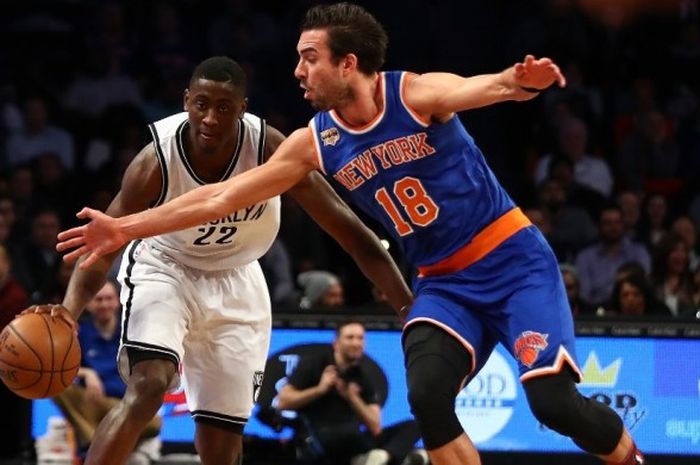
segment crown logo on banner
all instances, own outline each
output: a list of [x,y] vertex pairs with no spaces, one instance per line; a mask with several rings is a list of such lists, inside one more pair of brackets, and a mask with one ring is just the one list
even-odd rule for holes
[[618,358],[604,368],[601,367],[597,354],[593,351],[591,351],[586,361],[582,370],[583,378],[581,386],[592,387],[614,387],[617,383],[618,375],[622,362],[622,358]]

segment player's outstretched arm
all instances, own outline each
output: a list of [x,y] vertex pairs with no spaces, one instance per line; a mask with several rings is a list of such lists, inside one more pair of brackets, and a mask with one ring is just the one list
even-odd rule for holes
[[220,218],[237,210],[283,193],[318,166],[308,128],[294,132],[280,147],[267,163],[222,182],[199,187],[161,206],[117,219],[86,207],[78,213],[78,217],[91,220],[88,224],[60,233],[57,248],[61,252],[76,248],[65,256],[65,260],[72,261],[83,255],[89,255],[79,266],[85,270],[101,257],[122,247],[131,240],[153,236],[187,228]]
[[455,112],[481,107],[509,100],[516,100],[520,101],[532,99],[541,91],[556,83],[561,87],[566,86],[566,81],[558,66],[549,58],[536,59],[533,55],[527,55],[523,61],[515,64],[499,73],[464,77],[449,73],[430,73],[409,76],[405,93],[406,103],[427,120],[442,121],[449,119]]
[[[347,253],[351,255],[365,276],[387,295],[390,303],[400,317],[401,308],[407,307],[412,301],[412,295],[394,261],[371,230],[366,227],[319,173],[314,171],[307,174],[289,193],[309,215],[317,223],[341,245]],[[284,135],[270,126],[268,130],[267,149],[268,153],[274,152],[284,139]]]

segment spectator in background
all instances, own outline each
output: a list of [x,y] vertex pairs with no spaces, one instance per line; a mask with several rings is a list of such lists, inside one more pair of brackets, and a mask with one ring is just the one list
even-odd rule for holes
[[35,186],[33,200],[35,205],[48,206],[57,210],[62,215],[68,215],[72,213],[76,204],[76,196],[85,194],[82,188],[82,182],[79,186],[70,176],[57,158],[55,154],[48,153],[38,157],[33,163]]
[[619,280],[615,285],[612,294],[611,301],[609,305],[610,313],[624,316],[635,317],[655,315],[664,316],[671,316],[669,309],[661,302],[656,297],[652,288],[644,277],[637,274],[632,274]]
[[650,257],[644,246],[634,242],[625,235],[621,209],[615,205],[610,205],[601,211],[599,219],[599,237],[598,241],[582,250],[576,257],[575,266],[579,273],[581,289],[581,296],[595,307],[603,305],[609,300],[614,283],[615,273],[622,264],[631,261],[636,261],[640,263],[647,273],[650,269]]
[[17,242],[24,242],[30,233],[31,227],[31,213],[34,203],[34,176],[31,169],[28,165],[15,166],[11,172],[9,182],[9,192],[12,199],[13,209],[12,236],[17,239]]
[[689,268],[688,255],[688,248],[682,237],[674,233],[669,233],[658,242],[653,251],[651,278],[656,294],[667,306],[673,316],[677,316],[692,309],[692,275]]
[[639,229],[639,241],[645,244],[648,249],[652,250],[659,241],[665,235],[668,230],[668,203],[666,197],[661,194],[651,194],[646,200],[643,211],[644,212]]
[[13,199],[7,194],[0,193],[0,244],[5,245],[12,249],[19,239],[15,225],[16,219],[14,203]]
[[691,300],[693,309],[682,316],[683,318],[700,319],[700,267],[698,267],[693,274],[693,280]]
[[[116,361],[120,343],[119,318],[120,304],[118,296],[118,285],[114,282],[108,280],[86,307],[90,317],[81,319],[78,335],[82,352],[82,359],[76,382],[53,399],[73,427],[75,431],[81,455],[85,453],[100,422],[125,394],[126,386],[119,374]],[[149,465],[154,460],[159,458],[160,444],[158,437],[161,425],[161,418],[156,416],[143,431],[140,441],[126,465]]]
[[550,161],[549,168],[549,179],[557,180],[561,184],[567,195],[567,204],[574,206],[579,207],[587,211],[588,213],[596,215],[608,202],[607,198],[595,190],[578,182],[574,176],[574,164],[570,159],[562,156],[556,156]]
[[560,265],[560,270],[573,316],[577,317],[585,315],[590,315],[594,313],[593,307],[580,296],[580,288],[578,274],[576,268],[570,264],[565,263]]
[[[560,123],[559,130],[557,155],[567,158],[573,163],[574,171],[574,178],[576,182],[597,192],[604,197],[609,197],[612,191],[613,183],[612,174],[606,162],[602,159],[588,154],[588,129],[583,121],[574,117],[569,117]],[[555,156],[550,154],[541,158],[536,166],[534,175],[536,184],[543,183],[550,171],[549,165]]]
[[141,104],[141,94],[137,83],[131,76],[124,74],[120,68],[118,61],[111,61],[110,57],[97,48],[89,48],[84,55],[85,71],[70,83],[64,97],[64,104],[66,108],[73,111],[78,115],[88,120],[98,117],[104,110],[113,105],[130,104],[136,106]]
[[301,309],[310,310],[335,309],[344,306],[344,290],[342,284],[337,276],[329,272],[320,270],[311,270],[299,274],[297,280],[302,289],[302,297],[300,305]]
[[645,190],[670,194],[679,192],[681,185],[678,169],[680,156],[679,149],[671,128],[671,123],[663,113],[657,110],[652,109],[639,113],[635,119],[635,130],[626,137],[618,155],[618,166],[623,188],[639,191]]
[[47,279],[44,286],[33,294],[32,299],[32,303],[42,303],[60,304],[64,299],[73,269],[76,263],[68,263],[61,260],[53,269],[53,274],[50,279]]
[[[13,458],[18,458],[25,453],[31,446],[30,428],[31,422],[31,405],[29,400],[21,398],[7,388],[4,383],[0,383],[0,408],[3,412],[0,416],[0,427],[3,432],[3,439],[0,443],[0,463],[4,464],[11,463],[26,463],[26,454],[23,461],[5,460]],[[11,275],[11,261],[6,247],[0,242],[0,331],[14,319],[16,315],[26,308],[29,302],[29,295]]]
[[622,191],[617,197],[617,203],[621,210],[623,223],[626,235],[633,240],[637,240],[639,235],[638,230],[641,214],[641,197],[638,193],[631,191]]
[[615,283],[616,283],[623,279],[632,275],[640,276],[645,279],[648,279],[647,271],[644,268],[639,262],[635,261],[630,261],[625,263],[624,263],[616,270],[615,277]]
[[569,204],[567,194],[560,182],[554,179],[548,179],[541,184],[539,190],[539,201],[543,208],[543,212],[550,226],[550,231],[545,236],[554,250],[559,261],[570,261],[582,247],[591,243],[596,238],[596,228],[590,216],[583,208]]
[[697,270],[700,263],[700,256],[698,255],[697,244],[697,230],[696,225],[690,217],[686,216],[680,216],[671,224],[671,231],[676,234],[682,237],[687,246],[689,267],[691,271]]
[[338,326],[332,347],[304,357],[279,393],[277,407],[282,410],[296,410],[303,419],[308,422],[311,431],[323,448],[322,463],[361,465],[385,465],[389,463],[407,465],[422,465],[428,463],[426,451],[410,451],[420,436],[417,424],[412,419],[385,428],[381,419],[381,403],[377,387],[370,373],[368,362],[365,356],[365,327],[360,321],[348,320]]
[[57,241],[56,237],[62,228],[58,214],[53,210],[47,209],[39,211],[33,219],[30,240],[18,249],[15,261],[17,278],[33,299],[40,296],[38,291],[52,287],[52,282],[55,278],[55,272],[62,261],[60,256],[55,249]]
[[6,326],[14,317],[28,306],[29,300],[29,296],[16,279],[14,279],[11,273],[12,263],[8,252],[5,246],[0,243],[0,330]]
[[10,135],[7,141],[6,150],[7,164],[12,167],[28,163],[42,155],[53,154],[58,158],[65,170],[73,170],[75,163],[74,143],[71,135],[66,130],[50,124],[46,100],[39,96],[31,96],[24,101],[23,108],[23,128]]

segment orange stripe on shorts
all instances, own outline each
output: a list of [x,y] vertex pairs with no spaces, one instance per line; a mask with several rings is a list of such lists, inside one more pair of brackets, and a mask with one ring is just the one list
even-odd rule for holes
[[498,218],[474,236],[470,242],[450,256],[434,264],[418,267],[420,277],[432,276],[448,274],[464,269],[484,257],[507,239],[522,229],[532,224],[519,207],[515,207]]

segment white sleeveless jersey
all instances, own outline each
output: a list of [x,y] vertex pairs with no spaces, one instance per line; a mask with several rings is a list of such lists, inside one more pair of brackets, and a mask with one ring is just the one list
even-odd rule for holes
[[[230,213],[224,217],[193,228],[148,238],[146,242],[185,266],[206,271],[222,270],[247,264],[256,260],[267,252],[278,232],[280,219],[280,197],[270,199]],[[163,184],[157,204],[164,203],[207,183],[198,177],[190,163],[183,138],[189,126],[187,113],[182,112],[151,124],[150,128],[162,172]],[[222,177],[222,181],[262,164],[265,150],[266,128],[265,121],[247,112],[238,123],[238,138],[230,163]]]

